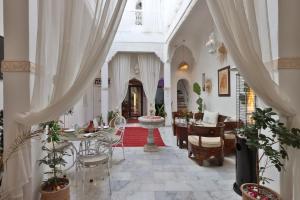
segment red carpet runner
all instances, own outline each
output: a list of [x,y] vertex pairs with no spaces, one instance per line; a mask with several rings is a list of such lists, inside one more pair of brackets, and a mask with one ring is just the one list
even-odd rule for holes
[[138,119],[130,118],[132,119],[127,119],[127,123],[139,123]]
[[[142,147],[146,144],[147,140],[148,133],[148,129],[147,129],[140,127],[126,127],[125,130],[124,137],[123,142],[124,140],[124,146],[127,147]],[[157,146],[165,146],[165,145],[161,137],[158,129],[154,129],[154,141]]]

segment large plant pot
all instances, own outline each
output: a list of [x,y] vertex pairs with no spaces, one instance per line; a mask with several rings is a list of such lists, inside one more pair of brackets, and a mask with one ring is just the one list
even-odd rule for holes
[[[241,186],[240,189],[242,193],[242,199],[245,200],[255,200],[259,199],[257,197],[258,194],[260,197],[259,200],[281,200],[280,195],[276,192],[268,188],[263,186],[259,186],[260,193],[259,194],[256,193],[258,185],[253,183],[246,183]],[[253,191],[253,187],[254,188],[256,188],[256,190],[254,189],[254,193]]]
[[[67,184],[69,185],[67,185],[63,188],[57,191],[45,191],[41,190],[41,200],[70,200],[70,183]],[[43,184],[42,187],[43,189]]]

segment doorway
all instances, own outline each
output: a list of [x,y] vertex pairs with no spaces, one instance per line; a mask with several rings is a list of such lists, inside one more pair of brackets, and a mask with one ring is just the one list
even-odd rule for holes
[[135,79],[131,79],[133,80],[130,80],[126,97],[122,104],[122,114],[126,119],[131,118],[135,119],[143,115],[144,93],[142,84],[139,80]]
[[180,79],[177,83],[177,111],[187,112],[186,111],[188,110],[189,96],[189,84],[187,80],[185,79]]

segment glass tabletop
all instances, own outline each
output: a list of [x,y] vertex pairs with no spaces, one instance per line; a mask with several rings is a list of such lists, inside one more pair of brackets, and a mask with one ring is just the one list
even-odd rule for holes
[[111,128],[111,127],[109,128],[104,129],[91,133],[86,133],[82,130],[77,132],[64,132],[60,135],[60,139],[62,140],[69,141],[80,141],[101,139],[102,138],[109,137],[115,133],[116,132],[116,128]]

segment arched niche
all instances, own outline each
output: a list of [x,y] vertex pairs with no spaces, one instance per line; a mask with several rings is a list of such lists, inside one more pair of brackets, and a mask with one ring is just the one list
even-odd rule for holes
[[189,69],[187,71],[193,70],[192,69],[195,63],[195,60],[192,52],[189,47],[185,46],[187,45],[182,45],[178,47],[177,47],[171,57],[171,64],[172,68],[175,68],[179,66],[182,62],[186,62],[189,66]]
[[190,85],[188,80],[186,79],[179,79],[177,82],[176,90],[177,92],[177,111],[183,111],[183,112],[188,110],[189,103],[190,91]]

